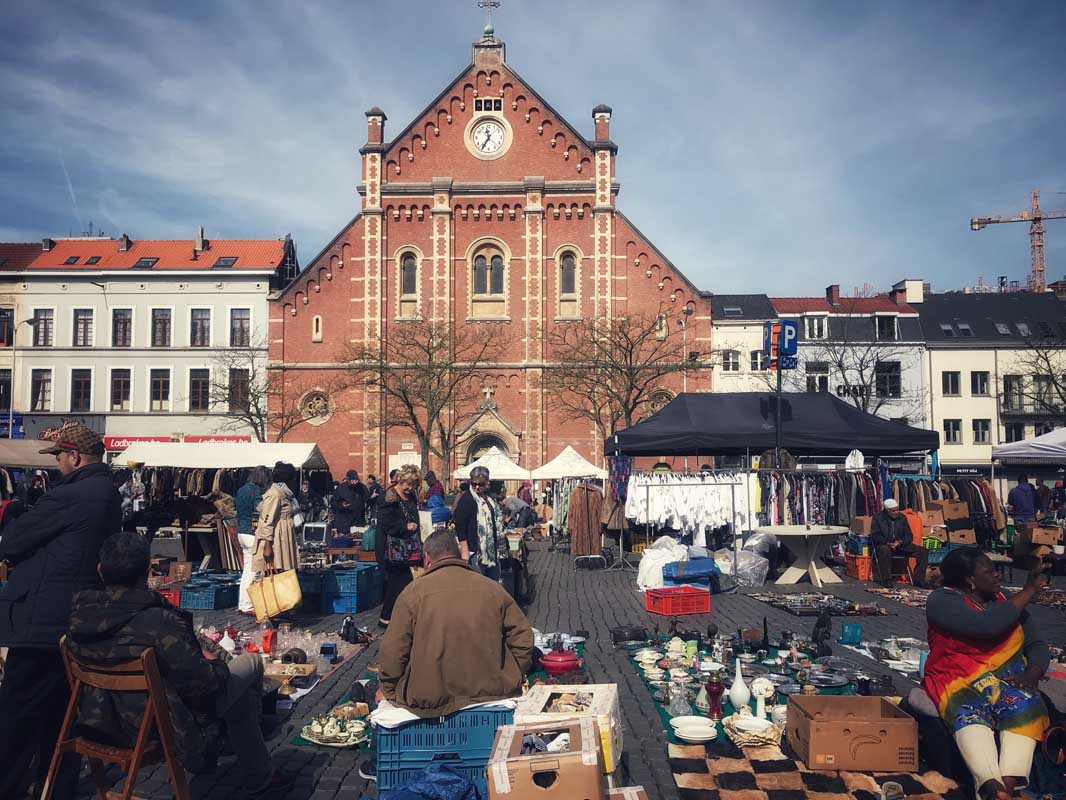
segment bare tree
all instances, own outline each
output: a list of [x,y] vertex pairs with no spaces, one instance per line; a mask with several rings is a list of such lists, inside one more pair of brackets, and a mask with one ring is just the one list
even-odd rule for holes
[[594,424],[601,437],[605,439],[621,428],[630,427],[651,409],[653,395],[667,377],[689,370],[695,371],[708,366],[700,360],[708,355],[686,348],[681,335],[670,331],[665,316],[628,315],[614,318],[588,318],[558,325],[549,332],[545,340],[549,361],[544,373],[544,384],[551,406],[566,419],[588,421]]
[[347,353],[345,365],[351,384],[367,391],[380,394],[382,411],[376,422],[383,427],[407,429],[415,435],[420,448],[422,470],[428,468],[430,454],[438,456],[447,472],[451,468],[455,451],[460,443],[459,431],[477,410],[477,399],[483,385],[490,380],[490,370],[497,354],[504,345],[497,327],[467,326],[459,328],[432,322],[404,322],[392,326],[380,346],[352,346]]
[[1054,427],[1066,427],[1066,349],[1054,339],[1043,339],[1033,338],[1028,341],[1026,349],[1020,351],[1013,361],[1010,374],[1005,375],[1001,401],[1004,411],[1041,417]]
[[336,380],[295,382],[287,379],[283,370],[268,368],[265,342],[252,342],[247,345],[217,350],[214,356],[209,387],[209,400],[211,408],[220,412],[220,429],[244,433],[250,431],[258,442],[281,441],[294,429],[316,418],[335,412],[340,387]]

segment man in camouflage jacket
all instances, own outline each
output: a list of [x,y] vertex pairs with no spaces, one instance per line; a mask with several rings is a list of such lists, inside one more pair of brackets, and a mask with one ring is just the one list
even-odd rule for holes
[[[206,657],[194,631],[191,614],[176,608],[145,585],[149,566],[149,546],[141,535],[122,532],[106,540],[100,551],[100,573],[106,587],[82,592],[76,597],[67,640],[74,656],[96,662],[119,662],[137,659],[146,648],[155,647],[156,662],[166,688],[183,765],[194,772],[210,768],[220,748],[219,721],[226,722],[228,741],[244,774],[246,793],[257,798],[282,789],[286,779],[274,772],[259,724],[263,675],[261,658],[256,654],[244,654],[227,663]],[[139,693],[108,692],[85,687],[82,691],[77,720],[78,731],[101,743],[129,747],[134,744],[147,699]]]

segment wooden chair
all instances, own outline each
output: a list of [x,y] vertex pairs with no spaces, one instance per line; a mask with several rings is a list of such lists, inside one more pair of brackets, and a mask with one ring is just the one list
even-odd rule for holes
[[[147,648],[138,659],[116,664],[102,664],[83,661],[71,654],[64,636],[59,645],[71,686],[71,696],[40,800],[50,800],[62,755],[75,752],[87,759],[97,788],[97,800],[135,800],[134,791],[138,770],[144,766],[165,762],[177,800],[189,800],[190,795],[185,772],[177,755],[174,729],[165,688],[157,666],[153,648]],[[139,692],[147,695],[144,713],[139,727],[135,745],[132,749],[105,745],[84,737],[72,736],[71,731],[76,719],[82,687],[88,687],[111,692]],[[104,769],[105,763],[118,765],[127,778],[122,792],[111,791]]]

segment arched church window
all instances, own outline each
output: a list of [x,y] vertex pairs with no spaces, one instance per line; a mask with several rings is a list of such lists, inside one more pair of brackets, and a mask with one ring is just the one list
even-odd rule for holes
[[474,317],[498,319],[505,318],[507,313],[506,290],[506,270],[507,266],[504,253],[497,245],[486,245],[477,250],[473,257],[472,274],[471,312]]
[[401,260],[401,293],[405,296],[412,296],[417,294],[417,262],[414,253],[405,253]]
[[563,254],[561,259],[560,274],[560,295],[565,296],[574,295],[576,284],[576,260],[573,252],[568,251]]

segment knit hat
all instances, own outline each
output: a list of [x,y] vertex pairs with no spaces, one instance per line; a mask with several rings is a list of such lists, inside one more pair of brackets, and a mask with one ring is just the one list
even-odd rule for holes
[[52,445],[39,451],[40,454],[57,454],[61,452],[67,452],[95,456],[103,456],[105,448],[102,440],[98,434],[84,425],[74,423],[66,426],[60,431],[56,440]]

